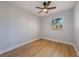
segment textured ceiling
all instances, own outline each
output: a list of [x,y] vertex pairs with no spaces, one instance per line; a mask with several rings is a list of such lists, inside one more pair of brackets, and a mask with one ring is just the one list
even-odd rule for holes
[[43,7],[43,3],[42,5],[43,1],[13,1],[15,2],[10,2],[18,6],[23,8],[28,11],[38,16],[45,16],[50,14],[59,12],[65,10],[69,9],[74,7],[75,3],[74,1],[52,1],[50,5],[50,8],[52,6],[56,6],[56,9],[49,10],[48,13],[49,14],[43,13],[39,13],[41,14],[37,13],[41,10],[34,7],[37,7],[35,6]]

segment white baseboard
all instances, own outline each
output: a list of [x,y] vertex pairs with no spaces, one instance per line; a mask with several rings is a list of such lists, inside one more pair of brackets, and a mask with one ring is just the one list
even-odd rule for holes
[[62,43],[66,44],[73,45],[73,43],[66,42],[64,41],[60,41],[56,39],[44,37],[39,37],[42,38],[53,41]]
[[75,48],[74,48],[78,57],[79,57],[79,51]]
[[11,47],[4,50],[1,50],[0,53],[1,54],[5,53],[17,48],[29,43],[39,39],[40,38],[36,38],[34,39],[33,39],[24,43]]
[[76,52],[78,57],[79,57],[79,51],[76,47],[76,46],[73,45],[74,48]]

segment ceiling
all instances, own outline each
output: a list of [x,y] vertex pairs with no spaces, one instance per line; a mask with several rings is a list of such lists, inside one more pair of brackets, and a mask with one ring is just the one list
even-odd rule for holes
[[65,10],[69,9],[74,7],[75,3],[74,1],[52,1],[50,5],[50,8],[52,6],[56,6],[56,9],[49,10],[48,13],[49,14],[43,13],[37,13],[41,10],[34,7],[37,7],[35,6],[43,7],[43,1],[12,1],[14,2],[10,2],[12,3],[23,8],[28,11],[38,16],[44,16],[48,15],[59,12]]

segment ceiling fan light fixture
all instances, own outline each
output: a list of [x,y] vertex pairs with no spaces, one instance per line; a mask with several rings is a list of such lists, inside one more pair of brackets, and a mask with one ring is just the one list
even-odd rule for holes
[[46,12],[47,10],[48,9],[44,9],[43,12]]

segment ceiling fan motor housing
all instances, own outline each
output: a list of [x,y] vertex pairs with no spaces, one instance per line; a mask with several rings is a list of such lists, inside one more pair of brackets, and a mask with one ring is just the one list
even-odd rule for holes
[[48,3],[44,2],[43,1],[43,5],[46,5]]

